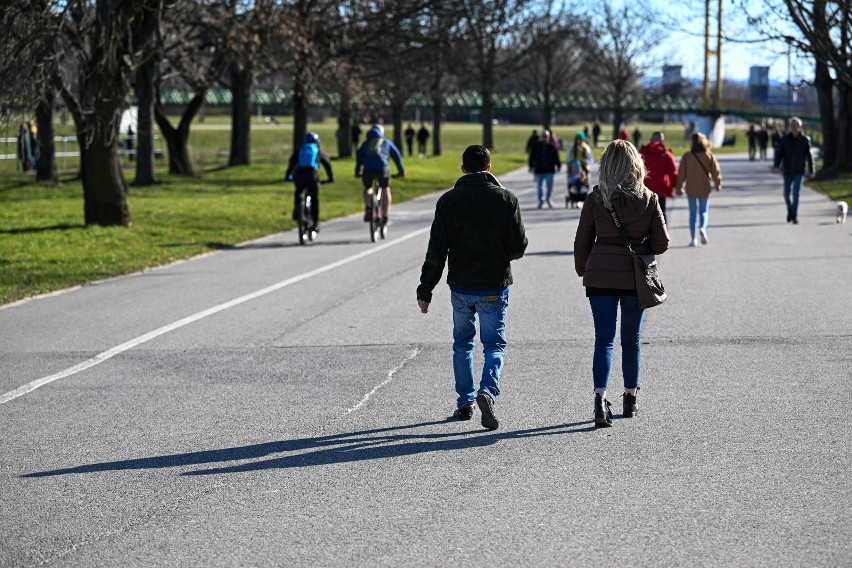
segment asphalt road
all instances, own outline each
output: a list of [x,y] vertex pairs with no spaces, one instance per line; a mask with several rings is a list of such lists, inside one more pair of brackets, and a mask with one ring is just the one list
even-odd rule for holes
[[[357,216],[326,223],[317,243],[301,248],[294,233],[284,233],[156,270],[110,280],[0,308],[0,566],[602,566],[849,566],[852,558],[852,424],[847,417],[852,376],[852,225],[835,225],[833,203],[805,188],[797,227],[786,223],[779,178],[766,165],[735,156],[721,158],[725,188],[711,197],[709,246],[688,249],[686,201],[676,200],[669,213],[672,249],[659,259],[670,300],[648,312],[644,335],[640,416],[620,420],[618,355],[611,387],[617,417],[612,429],[593,429],[591,371],[593,333],[590,309],[573,267],[573,238],[579,210],[561,208],[536,210],[531,175],[520,171],[501,180],[519,195],[530,242],[527,256],[515,263],[508,318],[508,351],[497,409],[502,427],[493,433],[472,422],[447,420],[454,407],[451,356],[451,314],[446,286],[438,286],[429,315],[420,314],[414,297],[437,193],[394,207],[388,241],[371,245],[363,222]],[[563,173],[557,182],[557,204],[565,195]]]

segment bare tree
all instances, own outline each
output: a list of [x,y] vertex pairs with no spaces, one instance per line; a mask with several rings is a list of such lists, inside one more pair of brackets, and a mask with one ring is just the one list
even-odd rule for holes
[[522,33],[522,22],[531,17],[531,2],[527,0],[481,0],[467,5],[462,23],[462,35],[465,49],[469,54],[465,66],[479,86],[482,103],[483,145],[488,148],[494,148],[493,129],[495,88],[501,81],[521,68],[524,64],[530,51],[529,38]]
[[529,64],[522,69],[520,74],[523,81],[532,87],[535,92],[540,93],[542,104],[542,127],[550,128],[553,112],[553,94],[566,91],[577,74],[583,58],[586,31],[583,17],[577,15],[577,9],[563,2],[557,3],[553,0],[546,0],[537,18],[531,18],[526,27],[526,32],[532,40]]
[[647,64],[642,60],[652,46],[655,36],[654,23],[636,13],[634,8],[626,5],[618,11],[608,4],[604,4],[603,11],[591,27],[592,31],[585,44],[588,55],[584,66],[591,83],[608,98],[613,111],[613,139],[618,138],[618,133],[625,120],[625,101],[627,97],[640,91],[639,80],[647,69]]
[[[117,152],[118,124],[138,63],[149,46],[134,33],[146,16],[166,9],[168,0],[33,0],[16,3],[3,10],[3,18],[14,18],[14,25],[7,25],[5,29],[20,28],[28,31],[23,59],[20,51],[13,51],[16,60],[28,62],[16,68],[23,77],[14,82],[29,81],[33,86],[28,88],[39,92],[45,104],[50,104],[49,90],[55,87],[73,115],[81,156],[81,177],[84,193],[84,217],[86,224],[113,225],[130,225],[130,214],[126,200],[126,184],[121,172]],[[0,41],[0,52],[18,48],[16,35],[5,34]],[[0,75],[6,79],[8,67],[4,65]],[[33,71],[20,72],[33,64]],[[8,92],[4,90],[4,99],[8,99]]]
[[754,42],[754,35],[759,35],[761,39],[782,40],[799,52],[810,54],[815,60],[814,86],[817,90],[823,136],[824,169],[819,173],[820,177],[831,177],[840,172],[852,172],[852,4],[847,0],[815,0],[808,2],[793,0],[771,0],[759,4],[755,12],[754,6],[743,4],[742,8],[748,16],[749,27],[739,39]]

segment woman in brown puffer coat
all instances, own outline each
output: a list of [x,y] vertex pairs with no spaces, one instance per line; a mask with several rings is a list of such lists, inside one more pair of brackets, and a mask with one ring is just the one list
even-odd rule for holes
[[691,151],[684,154],[680,161],[676,191],[679,196],[684,194],[683,188],[685,183],[689,207],[689,223],[691,238],[689,247],[696,247],[696,222],[698,221],[698,231],[703,245],[708,244],[707,232],[710,188],[711,178],[717,192],[721,189],[721,174],[718,162],[710,150],[710,143],[702,133],[693,133],[691,137]]
[[641,155],[628,141],[615,140],[609,144],[600,159],[599,182],[583,207],[574,243],[575,270],[582,277],[591,308],[595,327],[595,346],[592,369],[595,396],[594,411],[596,428],[611,426],[612,415],[606,395],[612,361],[618,306],[622,311],[621,325],[622,369],[624,381],[624,417],[631,417],[638,412],[637,398],[639,389],[640,341],[644,312],[639,306],[635,283],[633,260],[609,212],[611,207],[627,231],[636,254],[662,254],[668,249],[669,237],[657,196],[643,185],[646,172]]

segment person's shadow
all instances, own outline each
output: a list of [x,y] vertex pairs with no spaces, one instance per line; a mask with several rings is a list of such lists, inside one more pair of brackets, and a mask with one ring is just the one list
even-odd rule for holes
[[33,478],[72,474],[82,474],[108,471],[181,467],[203,464],[224,464],[228,462],[264,458],[257,461],[182,472],[181,476],[235,473],[278,468],[301,468],[374,459],[382,459],[406,456],[430,452],[464,450],[492,445],[501,440],[594,431],[595,427],[591,420],[523,430],[507,431],[495,431],[472,429],[442,433],[416,433],[417,428],[446,424],[456,424],[455,419],[444,420],[285,441],[279,441],[228,448],[90,464],[60,469],[22,474],[21,478]]

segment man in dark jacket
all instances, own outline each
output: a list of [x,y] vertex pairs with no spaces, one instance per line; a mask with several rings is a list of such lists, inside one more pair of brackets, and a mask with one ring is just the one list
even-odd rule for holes
[[[460,420],[471,420],[475,401],[482,414],[481,424],[492,431],[500,426],[494,411],[494,401],[500,392],[499,385],[506,343],[505,330],[505,317],[512,278],[510,261],[523,257],[527,242],[516,195],[501,186],[491,173],[490,154],[486,147],[475,145],[467,148],[463,154],[462,175],[451,190],[442,195],[437,203],[427,251],[417,292],[417,300],[422,313],[427,313],[433,290],[440,280],[445,264],[449,258],[447,281],[450,287],[454,324],[453,365],[456,391],[458,395],[455,417]],[[484,353],[484,365],[479,388],[476,392],[473,377],[473,351],[476,332],[474,316],[479,313],[480,336]]]
[[544,130],[537,143],[533,145],[528,157],[528,163],[529,171],[534,174],[536,182],[539,210],[546,203],[549,208],[554,207],[551,199],[555,173],[561,169],[561,161],[555,140],[549,130]]
[[[777,148],[774,160],[774,171],[782,170],[784,182],[784,197],[788,212],[787,217],[787,223],[798,224],[797,213],[800,190],[803,176],[807,173],[808,177],[813,177],[813,160],[808,139],[801,132],[802,121],[797,117],[792,117],[789,122],[789,132],[782,137]],[[783,163],[783,168],[778,167]]]

